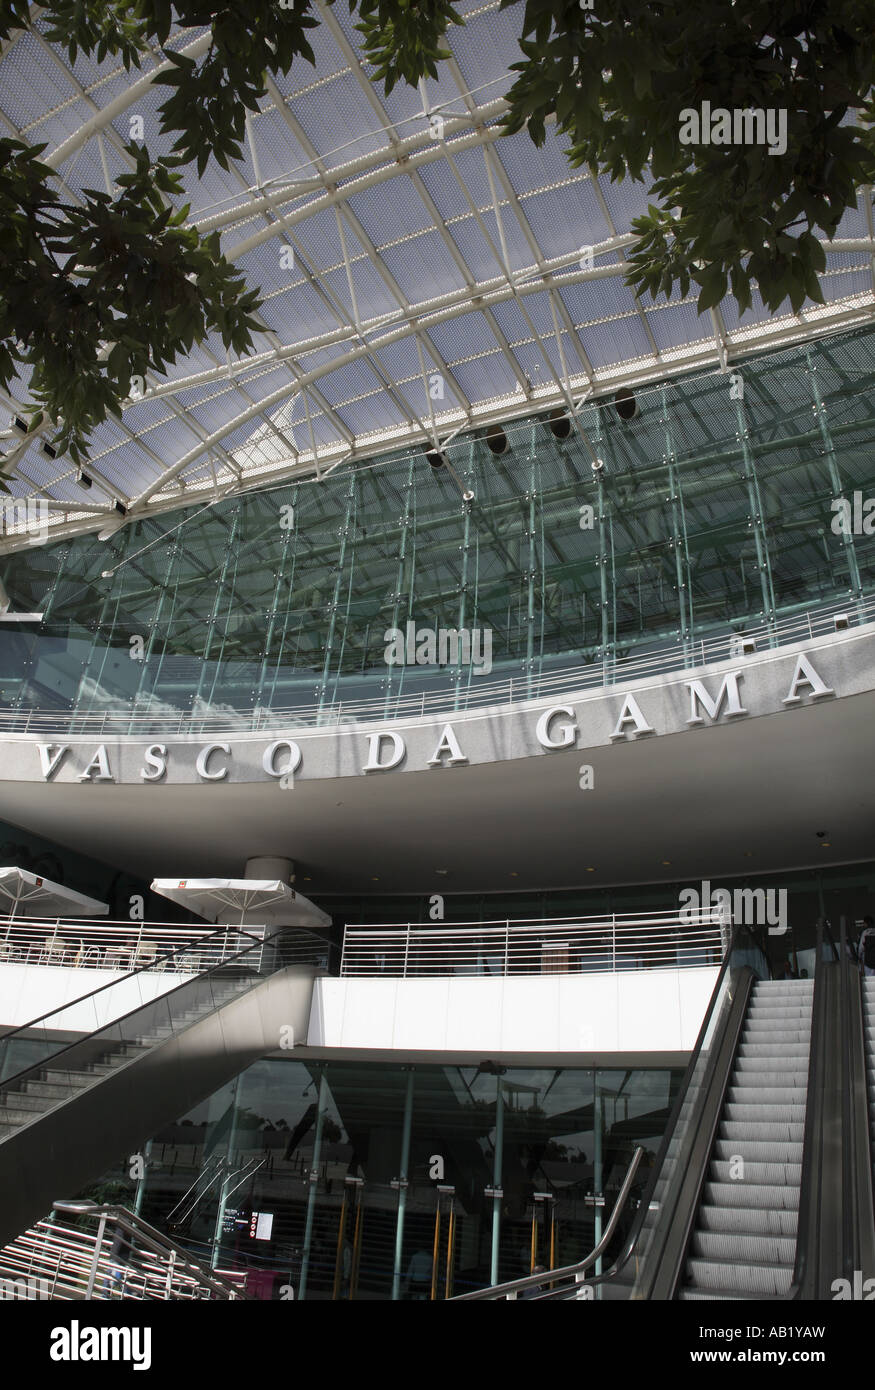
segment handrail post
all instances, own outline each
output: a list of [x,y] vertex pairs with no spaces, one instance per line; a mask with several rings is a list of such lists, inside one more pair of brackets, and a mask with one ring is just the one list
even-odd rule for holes
[[85,1296],[86,1301],[92,1299],[96,1279],[97,1269],[108,1215],[102,1211],[100,1218],[91,1266]]
[[506,920],[505,925],[505,950],[504,975],[507,976],[509,972],[509,920]]
[[612,973],[616,973],[616,914],[612,912]]
[[411,927],[408,922],[406,929],[405,938],[405,948],[403,965],[402,970],[402,978],[407,978],[410,938],[410,933]]

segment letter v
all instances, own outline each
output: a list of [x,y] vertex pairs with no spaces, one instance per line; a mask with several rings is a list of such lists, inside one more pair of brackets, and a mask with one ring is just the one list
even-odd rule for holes
[[48,780],[60,764],[64,756],[70,749],[69,745],[58,745],[58,752],[52,757],[53,744],[38,744],[37,747],[44,780]]

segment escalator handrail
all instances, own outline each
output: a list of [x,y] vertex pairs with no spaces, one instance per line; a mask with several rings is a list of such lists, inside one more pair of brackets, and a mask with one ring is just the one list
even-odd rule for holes
[[842,1098],[843,1228],[842,1277],[852,1277],[857,1269],[875,1273],[875,1211],[869,1117],[867,1062],[861,974],[848,950],[847,921],[843,915],[840,920],[840,1015],[842,1023]]
[[[201,972],[149,1000],[140,1002],[136,1007],[92,1032],[67,1043],[38,1061],[0,1082],[0,1096],[16,1083],[20,1083],[31,1074],[37,1073],[54,1064],[58,1058],[83,1044],[97,1040],[101,1035],[115,1030],[142,1011],[164,1003],[184,990],[188,990],[211,977],[214,973],[238,962],[252,952],[264,946],[265,942],[259,938],[243,950],[218,962]],[[81,1001],[72,1001],[64,1008],[69,1008]],[[61,1013],[62,1008],[52,1012]]]
[[834,952],[838,956],[829,926],[825,917],[817,920],[815,943],[814,995],[812,1006],[808,1070],[796,1246],[793,1273],[786,1300],[810,1299],[816,1296],[811,1290],[817,1275],[817,1250],[812,1260],[812,1246],[819,1246],[823,1191],[821,1167],[823,1155],[819,1137],[823,1132],[825,1095],[823,1075],[826,1053],[828,1010],[826,975],[824,967],[830,963],[823,959],[824,940],[827,935]]
[[574,1278],[585,1273],[603,1254],[613,1236],[622,1211],[625,1207],[639,1166],[645,1151],[642,1146],[637,1146],[634,1152],[604,1232],[594,1249],[581,1261],[549,1271],[534,1274],[483,1289],[456,1296],[451,1301],[495,1300],[516,1295],[520,1291],[565,1278]]

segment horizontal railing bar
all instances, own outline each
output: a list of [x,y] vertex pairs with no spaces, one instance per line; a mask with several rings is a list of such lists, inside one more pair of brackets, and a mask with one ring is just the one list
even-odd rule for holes
[[699,638],[677,639],[636,656],[594,656],[587,665],[568,666],[530,676],[518,674],[492,682],[447,688],[390,696],[375,696],[356,701],[344,700],[321,708],[314,704],[247,710],[230,713],[198,713],[181,710],[167,716],[132,710],[70,712],[65,719],[56,711],[29,709],[0,711],[0,728],[26,731],[32,728],[63,732],[104,730],[194,733],[227,730],[257,731],[296,724],[317,727],[375,717],[381,718],[464,710],[499,703],[517,704],[575,690],[603,687],[679,669],[694,670],[715,661],[741,657],[740,641],[762,642],[772,648],[836,631],[835,618],[841,615],[850,627],[859,628],[875,619],[875,596],[863,599],[850,596],[839,605],[835,600],[777,621]]

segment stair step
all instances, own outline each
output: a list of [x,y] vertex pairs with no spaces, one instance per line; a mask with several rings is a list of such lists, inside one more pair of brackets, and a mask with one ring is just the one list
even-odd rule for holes
[[734,1181],[734,1185],[746,1188],[752,1185],[770,1185],[785,1184],[798,1188],[801,1182],[801,1163],[773,1161],[775,1162],[746,1161],[744,1167],[744,1180],[733,1179],[730,1169],[732,1165],[728,1161],[717,1158],[710,1161],[709,1175],[712,1180],[721,1183]]
[[[786,1077],[785,1085],[807,1085],[807,1066],[800,1066],[801,1057],[795,1056],[787,1057],[787,1063],[785,1067],[780,1066],[779,1059],[772,1055],[761,1056],[757,1050],[753,1055],[739,1057],[735,1062],[733,1077],[743,1077],[745,1082],[750,1081],[754,1084],[763,1084],[763,1078],[774,1078],[774,1084],[780,1084],[781,1077]],[[807,1049],[803,1060],[807,1062]]]
[[736,1233],[759,1234],[796,1238],[798,1222],[798,1212],[794,1210],[773,1210],[769,1208],[715,1206],[705,1202],[700,1209],[698,1220],[699,1226],[703,1231]]
[[745,1140],[718,1138],[715,1143],[715,1158],[722,1160],[729,1160],[735,1156],[743,1157],[746,1173],[748,1164],[759,1161],[801,1164],[803,1145],[801,1141],[795,1142],[781,1138],[765,1140]]
[[785,1295],[789,1290],[792,1278],[792,1270],[776,1264],[747,1265],[739,1266],[713,1259],[692,1258],[688,1263],[686,1274],[695,1289],[726,1290],[753,1298]]
[[800,1125],[804,1125],[805,1111],[805,1096],[801,1091],[787,1093],[798,1095],[799,1099],[795,1101],[768,1102],[763,1098],[764,1093],[759,1094],[760,1103],[752,1103],[747,1099],[749,1092],[743,1092],[744,1099],[735,1099],[730,1095],[728,1102],[724,1107],[723,1115],[726,1121],[732,1123],[762,1123],[768,1120]]
[[797,1123],[767,1119],[743,1121],[745,1120],[724,1120],[720,1123],[719,1138],[737,1144],[741,1143],[765,1141],[769,1142],[785,1140],[793,1142],[801,1142],[804,1135],[804,1122]]
[[718,1207],[767,1209],[774,1211],[798,1211],[799,1201],[799,1187],[777,1184],[729,1181],[716,1181],[712,1175],[704,1185],[704,1199],[710,1205]]
[[692,1246],[693,1258],[724,1260],[740,1266],[760,1265],[775,1266],[792,1266],[795,1259],[796,1242],[795,1237],[698,1231],[693,1236]]
[[802,1085],[785,1084],[780,1086],[763,1081],[759,1084],[753,1084],[749,1078],[745,1076],[743,1086],[733,1082],[728,1089],[728,1102],[749,1105],[805,1105],[806,1087]]

